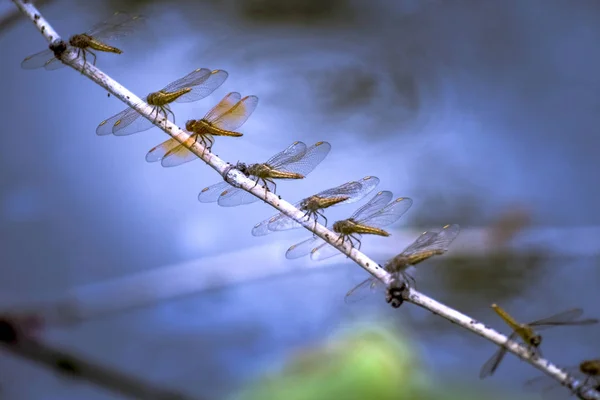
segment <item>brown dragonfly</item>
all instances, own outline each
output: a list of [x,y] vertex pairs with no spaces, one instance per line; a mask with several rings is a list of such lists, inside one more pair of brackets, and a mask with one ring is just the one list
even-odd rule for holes
[[[274,179],[302,179],[311,172],[330,153],[331,145],[327,142],[318,142],[308,148],[303,142],[297,141],[281,152],[276,154],[264,163],[259,163],[247,165],[243,163],[237,163],[236,167],[248,177],[256,182],[255,187],[260,181],[266,190],[275,193],[276,187]],[[240,188],[236,188],[225,182],[221,182],[205,188],[199,193],[198,200],[203,203],[217,202],[220,206],[230,207],[253,203],[260,199]]]
[[[572,309],[538,320],[528,323],[521,323],[517,321],[509,314],[497,305],[493,304],[493,309],[513,331],[509,336],[507,340],[511,341],[520,338],[529,349],[533,355],[540,357],[541,353],[540,346],[543,338],[536,331],[546,329],[557,326],[574,326],[589,325],[598,323],[598,319],[590,319],[576,320],[583,314],[583,310],[579,308]],[[493,374],[501,362],[507,352],[507,347],[501,346],[499,350],[484,364],[480,372],[480,378],[482,379]]]
[[[411,244],[400,253],[386,262],[383,267],[388,273],[393,274],[407,283],[412,282],[414,287],[414,278],[405,271],[434,256],[444,254],[460,232],[460,226],[456,224],[445,225],[440,231],[433,230],[424,232]],[[374,277],[370,277],[359,284],[345,294],[345,303],[353,303],[363,298],[370,291],[374,291],[384,286],[380,280]]]
[[[309,219],[314,217],[316,225],[319,216],[325,220],[325,225],[327,225],[327,218],[323,215],[322,210],[337,205],[354,203],[360,200],[373,191],[380,181],[378,177],[367,176],[358,181],[352,181],[333,188],[322,191],[316,194],[303,199],[294,205],[298,209],[305,212],[303,218]],[[280,213],[255,225],[251,232],[255,236],[262,236],[273,232],[294,229],[302,227],[300,223],[282,213]]]
[[[84,64],[86,63],[88,54],[93,57],[93,64],[96,65],[96,54],[91,50],[121,54],[121,50],[103,42],[118,39],[130,34],[139,28],[145,21],[145,17],[138,15],[132,16],[126,13],[116,12],[106,21],[96,24],[87,32],[71,36],[68,44],[77,50],[77,56],[83,58]],[[22,69],[35,69],[43,67],[47,70],[55,70],[65,66],[60,60],[55,57],[54,53],[50,48],[32,55],[24,59],[21,64]]]
[[[562,370],[573,378],[582,381],[580,388],[590,388],[600,392],[600,359],[593,359],[591,360],[584,360],[578,365],[562,368]],[[532,379],[525,382],[524,387],[529,390],[541,391],[543,394],[563,386],[553,378],[547,375],[543,375]]]
[[230,92],[200,120],[188,120],[186,124],[186,130],[191,133],[188,141],[184,145],[172,138],[151,149],[146,156],[146,161],[151,162],[161,161],[162,166],[167,167],[177,166],[197,159],[197,156],[188,149],[198,141],[204,146],[206,150],[210,151],[214,142],[213,136],[221,136],[240,137],[244,134],[233,131],[244,124],[257,107],[259,97],[253,96],[241,97],[239,92]]
[[[175,116],[170,108],[170,104],[174,102],[182,103],[198,101],[208,96],[221,86],[228,76],[228,72],[221,70],[210,70],[205,68],[201,68],[193,71],[187,75],[171,83],[160,90],[148,94],[145,100],[148,105],[153,106],[154,122],[162,115],[166,119],[175,121]],[[153,127],[153,122],[144,117],[132,108],[127,108],[121,112],[101,122],[96,130],[96,134],[101,136],[111,134],[118,136],[128,135],[147,130]]]
[[[354,248],[357,243],[360,250],[361,241],[357,236],[366,234],[382,236],[390,236],[389,233],[381,228],[397,221],[412,205],[412,199],[403,197],[398,198],[392,201],[393,194],[389,191],[380,191],[367,203],[361,207],[347,219],[338,221],[333,224],[332,230],[339,234],[339,239],[342,244],[348,239]],[[286,258],[291,259],[295,259],[310,254],[312,260],[323,260],[341,254],[341,252],[321,238],[314,236],[290,247],[286,253]]]

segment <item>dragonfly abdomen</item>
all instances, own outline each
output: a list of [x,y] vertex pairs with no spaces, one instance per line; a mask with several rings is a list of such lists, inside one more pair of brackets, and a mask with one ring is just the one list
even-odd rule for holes
[[165,92],[161,91],[150,93],[147,97],[147,104],[155,106],[163,106],[167,104],[172,103],[180,97],[190,92],[192,88],[187,87],[173,92]]
[[244,135],[238,132],[222,129],[218,127],[203,119],[197,120],[192,124],[192,128],[195,133],[202,134],[211,134],[215,136],[221,136],[240,137]]
[[120,49],[103,43],[93,38],[91,38],[88,45],[93,49],[98,51],[109,52],[119,54],[123,53]]
[[382,229],[374,227],[369,226],[367,225],[357,224],[352,228],[352,230],[353,231],[349,233],[360,234],[368,234],[373,235],[384,236],[386,237],[391,235],[386,231]]

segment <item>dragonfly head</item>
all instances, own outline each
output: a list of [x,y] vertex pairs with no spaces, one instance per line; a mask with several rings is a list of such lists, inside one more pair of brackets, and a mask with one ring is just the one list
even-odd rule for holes
[[242,172],[243,173],[247,176],[248,174],[248,167],[245,163],[241,162],[237,162],[235,166],[235,168]]
[[542,339],[542,338],[540,335],[536,334],[532,336],[531,336],[529,340],[529,344],[534,347],[536,347],[536,348],[541,345]]
[[194,130],[194,128],[196,121],[196,120],[191,119],[186,122],[185,127],[186,131],[191,132],[195,131]]

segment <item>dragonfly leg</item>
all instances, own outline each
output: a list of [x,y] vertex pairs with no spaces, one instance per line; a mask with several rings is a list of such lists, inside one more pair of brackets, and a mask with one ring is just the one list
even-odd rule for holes
[[210,137],[206,137],[206,141],[210,143],[207,147],[206,145],[207,150],[210,152],[211,152],[213,144],[214,144],[214,138]]
[[413,276],[403,271],[400,273],[405,282],[407,283],[409,287],[414,287],[416,290],[416,282]]
[[173,123],[175,123],[175,115],[172,111],[168,106],[166,106],[164,107],[165,115],[165,119],[168,120],[168,113],[170,113],[173,117]]
[[96,54],[93,52],[89,50],[88,49],[89,54],[93,56],[94,57],[93,64],[95,67],[96,63]]
[[[351,238],[355,240],[358,244],[358,248],[356,249],[360,250],[362,244],[360,240],[355,236],[354,235],[350,235]],[[353,243],[353,247],[355,247],[354,245]]]

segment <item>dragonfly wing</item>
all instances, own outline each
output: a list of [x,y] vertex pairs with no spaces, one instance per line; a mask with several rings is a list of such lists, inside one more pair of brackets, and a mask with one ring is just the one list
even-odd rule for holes
[[193,161],[198,159],[198,156],[187,148],[186,146],[180,144],[173,149],[167,152],[160,162],[163,167],[172,167],[181,165],[185,163]]
[[132,33],[144,25],[145,21],[144,17],[140,15],[133,16],[129,14],[121,12],[115,12],[110,18],[93,26],[86,34],[100,40],[105,40],[118,39]]
[[115,123],[116,122],[124,118],[128,117],[129,114],[140,116],[135,110],[131,108],[127,108],[119,113],[101,122],[98,126],[96,130],[96,135],[102,136],[111,134]]
[[549,328],[554,326],[573,325],[589,325],[598,323],[598,319],[587,319],[574,321],[583,314],[583,310],[579,308],[574,308],[576,309],[572,309],[529,323],[528,325],[536,327],[536,330],[541,330]]
[[169,92],[188,87],[192,89],[192,90],[176,99],[175,102],[182,103],[197,101],[206,97],[213,93],[217,88],[221,86],[228,77],[228,72],[221,70],[215,70],[211,72],[208,69],[202,68],[196,70],[184,77],[176,81],[169,85],[163,90]]
[[226,190],[233,187],[226,182],[224,181],[205,188],[199,193],[198,200],[202,203],[210,203],[218,201],[220,195]]
[[376,177],[369,176],[357,181],[351,181],[337,187],[323,191],[316,195],[320,197],[336,197],[345,196],[349,198],[334,205],[336,205],[353,203],[358,201],[365,197],[369,193],[379,184],[380,180]]
[[412,255],[418,252],[422,252],[427,246],[433,243],[439,232],[435,231],[425,231],[411,244],[402,251],[400,255],[407,256]]
[[146,162],[156,162],[162,160],[167,153],[182,145],[175,139],[171,138],[156,146],[149,151],[146,156]]
[[355,303],[363,299],[371,293],[381,286],[381,282],[377,278],[371,277],[362,282],[346,293],[344,300],[347,304]]
[[273,232],[268,228],[269,222],[271,218],[269,218],[259,223],[254,226],[251,232],[253,236],[264,236],[269,234]]
[[[480,379],[482,379],[493,374],[506,354],[507,350],[503,345],[494,354],[482,367],[480,371]],[[514,331],[509,337],[508,340],[514,340],[517,335]]]
[[58,59],[56,58],[52,58],[44,65],[44,69],[49,70],[47,71],[56,70],[65,67],[66,65]]
[[53,59],[57,61],[62,65],[62,62],[56,59],[52,50],[47,49],[34,54],[27,57],[21,62],[21,67],[24,69],[35,69],[43,67],[50,63]]
[[[273,216],[269,219],[265,221],[268,225],[268,229],[271,231],[281,231],[293,229],[298,228],[303,226],[294,220],[294,219],[289,217],[282,213]],[[296,203],[294,205],[295,208],[300,209],[302,202],[300,201]]]
[[[221,195],[218,200],[218,205],[225,207],[231,207],[253,203],[261,199],[248,192],[239,188],[233,188],[231,189],[226,189]],[[267,187],[269,191],[274,191],[274,184],[270,182],[267,182]]]
[[257,107],[258,101],[258,97],[254,96],[246,96],[223,114],[213,121],[213,124],[218,127],[225,130],[232,131],[237,129],[244,124]]
[[445,252],[453,241],[458,235],[460,231],[460,226],[457,224],[445,225],[440,232],[432,231],[426,231],[412,244],[405,249],[402,253],[405,256],[409,256],[419,252],[437,250]]
[[358,219],[356,222],[375,227],[381,227],[389,225],[397,221],[412,205],[413,201],[409,198],[398,198],[390,203],[382,209],[362,219]]
[[296,159],[290,159],[286,162],[278,165],[269,165],[278,170],[295,173],[298,173],[305,176],[314,170],[318,164],[320,164],[329,153],[331,149],[331,145],[327,142],[318,142],[307,149],[303,156]]
[[368,216],[382,209],[386,205],[390,202],[393,196],[392,192],[388,191],[380,191],[368,202],[354,212],[350,218],[357,220]]
[[206,114],[203,119],[212,123],[215,120],[234,106],[237,102],[241,100],[241,94],[237,92],[230,92],[215,106],[210,110]]
[[315,248],[326,242],[324,240],[318,237],[314,236],[301,242],[291,246],[286,252],[286,259],[294,259],[298,258],[303,257],[309,254]]
[[271,166],[280,165],[290,160],[296,159],[303,156],[307,149],[307,146],[303,142],[297,141],[290,145],[284,150],[278,153],[269,159],[266,163]]
[[311,259],[315,261],[319,261],[343,254],[336,248],[327,243],[325,243],[318,247],[314,248],[311,252]]
[[[126,113],[120,118],[116,119],[112,127],[112,133],[116,136],[125,136],[145,131],[154,127],[153,122],[144,117],[132,108],[131,111]],[[173,119],[172,115],[168,112],[167,117],[171,122]]]

